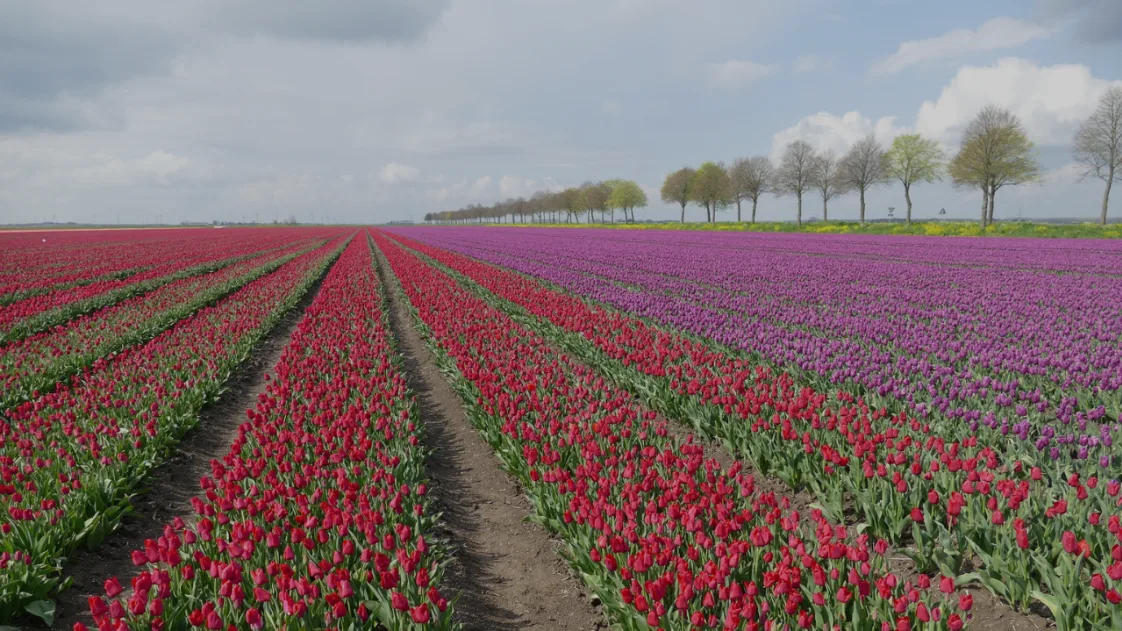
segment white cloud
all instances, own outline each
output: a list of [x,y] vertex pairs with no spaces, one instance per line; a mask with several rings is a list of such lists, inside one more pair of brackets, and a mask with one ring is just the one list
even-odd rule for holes
[[499,192],[502,197],[517,197],[527,195],[532,193],[536,184],[533,179],[519,177],[510,175],[503,175],[499,181]]
[[833,59],[820,57],[815,55],[805,55],[797,58],[793,65],[793,71],[798,72],[827,71],[833,68]]
[[991,104],[1008,109],[1021,118],[1031,139],[1038,144],[1059,145],[1068,143],[1079,123],[1092,111],[1101,95],[1111,84],[1122,85],[1122,82],[1113,82],[1094,77],[1087,66],[1071,64],[1043,66],[1019,58],[1005,58],[990,66],[961,68],[936,101],[925,101],[920,108],[916,120],[915,131],[938,139],[949,148],[958,145],[960,132],[982,107]]
[[896,117],[882,117],[875,121],[854,110],[839,116],[824,111],[804,118],[794,125],[773,135],[771,154],[773,158],[778,159],[787,144],[796,140],[805,140],[817,151],[833,150],[841,156],[856,142],[871,133],[883,144],[888,144],[895,136],[908,132],[907,128],[896,125]]
[[484,176],[475,180],[471,187],[471,192],[478,195],[488,191],[493,181],[493,179],[489,176]]
[[967,29],[956,29],[938,37],[902,42],[894,54],[874,64],[872,69],[874,73],[883,75],[892,74],[912,66],[934,60],[957,58],[971,53],[991,51],[1017,47],[1034,40],[1046,38],[1055,33],[1054,29],[1008,17],[998,17],[987,21],[975,30]]
[[1043,173],[1042,183],[1049,184],[1064,184],[1069,185],[1077,183],[1081,180],[1084,171],[1084,167],[1076,163],[1072,162]]
[[411,183],[417,181],[420,176],[420,170],[414,167],[394,161],[386,164],[382,169],[380,173],[380,178],[385,182],[390,184],[405,183]]
[[774,64],[763,64],[751,61],[731,59],[722,63],[709,64],[708,71],[711,82],[719,87],[730,88],[742,87],[760,79],[779,73],[780,67]]
[[440,188],[428,190],[425,194],[426,198],[434,201],[443,202],[449,198],[450,194],[450,190],[446,187],[440,187]]

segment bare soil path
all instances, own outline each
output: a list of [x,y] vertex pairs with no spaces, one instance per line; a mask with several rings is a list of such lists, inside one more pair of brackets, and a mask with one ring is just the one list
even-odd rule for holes
[[591,602],[590,597],[559,555],[560,545],[541,527],[523,520],[533,510],[516,483],[502,471],[492,449],[472,426],[461,405],[461,401],[440,372],[432,354],[413,325],[405,297],[396,281],[390,278],[386,260],[377,253],[379,271],[389,297],[389,313],[399,352],[404,355],[408,384],[416,394],[428,445],[433,451],[428,460],[428,473],[433,481],[436,506],[442,513],[446,531],[439,534],[452,542],[454,560],[445,577],[444,590],[458,598],[454,608],[467,631],[514,630],[588,631],[607,628],[605,617]]

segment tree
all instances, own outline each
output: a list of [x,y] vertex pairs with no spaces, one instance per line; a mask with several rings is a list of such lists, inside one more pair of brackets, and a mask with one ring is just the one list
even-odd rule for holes
[[584,209],[584,197],[581,190],[574,188],[568,188],[560,193],[561,198],[560,200],[559,209],[566,211],[566,222],[571,223],[574,216],[579,219],[580,214]]
[[815,157],[813,148],[804,141],[799,140],[789,143],[786,147],[779,166],[776,172],[774,185],[773,189],[776,195],[791,194],[795,195],[797,199],[797,225],[801,226],[802,208],[802,198],[807,189],[811,187],[814,168]]
[[858,191],[860,198],[860,224],[865,225],[866,207],[865,195],[868,190],[887,181],[887,176],[885,168],[885,152],[872,134],[871,134],[856,143],[842,159],[839,166],[840,178],[846,188]]
[[722,163],[705,162],[698,169],[691,187],[691,200],[707,209],[707,220],[715,224],[717,211],[730,205],[732,199],[731,186],[727,170]]
[[828,202],[834,195],[845,193],[845,185],[839,175],[839,162],[835,154],[831,149],[821,154],[814,156],[813,169],[811,177],[813,186],[817,189],[822,197],[823,205],[823,221],[828,221]]
[[685,207],[691,201],[690,190],[696,171],[689,167],[685,167],[666,176],[660,192],[662,201],[666,203],[678,203],[681,207],[681,222],[685,223]]
[[986,106],[967,127],[959,151],[949,165],[948,170],[955,185],[982,188],[983,196],[981,224],[983,229],[993,222],[996,191],[1007,185],[1015,185],[1040,180],[1039,165],[1033,150],[1033,144],[1028,139],[1020,120],[1007,110],[993,106]]
[[1094,113],[1081,125],[1074,138],[1073,153],[1075,159],[1083,168],[1083,178],[1093,176],[1103,180],[1105,185],[1100,218],[1101,225],[1106,225],[1110,192],[1114,181],[1122,181],[1122,87],[1111,87],[1102,97]]
[[609,210],[609,198],[611,191],[610,186],[603,182],[597,182],[595,183],[587,182],[581,186],[584,197],[585,205],[589,218],[589,223],[593,222],[594,213],[599,212],[601,216],[601,223],[605,220],[606,215]]
[[730,185],[730,196],[735,201],[737,209],[737,223],[742,222],[742,215],[741,211],[742,201],[751,198],[753,181],[751,159],[745,158],[736,158],[728,169]]
[[[618,208],[624,211],[624,221],[634,221],[634,209],[646,207],[648,202],[646,194],[638,184],[630,180],[618,180],[612,189],[609,200],[610,205],[613,209]],[[627,216],[630,211],[630,218]]]
[[910,194],[911,186],[916,183],[923,182],[931,183],[942,178],[945,156],[938,143],[934,140],[924,138],[918,134],[909,134],[896,137],[885,156],[887,173],[890,177],[900,180],[904,189],[907,211],[907,223],[911,225],[913,204]]
[[747,196],[752,202],[751,222],[755,223],[758,203],[760,196],[772,190],[775,176],[775,167],[769,158],[765,156],[756,156],[748,159],[747,164],[744,183]]

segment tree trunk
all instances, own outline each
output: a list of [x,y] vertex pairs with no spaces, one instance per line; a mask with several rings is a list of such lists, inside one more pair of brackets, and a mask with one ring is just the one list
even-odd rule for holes
[[1104,227],[1107,223],[1107,217],[1109,201],[1109,198],[1114,177],[1113,167],[1110,171],[1109,176],[1107,180],[1102,203],[1100,222]]
[[738,223],[742,223],[741,209],[741,205],[742,201],[738,196],[737,201],[737,221]]
[[710,209],[710,205],[707,201],[705,205],[706,211],[706,222],[710,222],[711,220],[711,216],[712,214]]
[[751,221],[754,225],[756,222],[756,215],[758,198],[753,198],[753,202],[751,216]]
[[866,215],[865,189],[860,189],[860,223],[863,227],[866,223],[865,217]]
[[981,211],[981,220],[980,224],[983,231],[985,230],[987,223],[988,211],[989,195],[988,186],[984,185],[982,186],[983,194],[983,201]]
[[828,199],[824,195],[823,200],[823,220],[824,222],[828,221]]
[[994,215],[995,199],[997,187],[991,184],[989,193],[988,210],[988,225],[994,225]]
[[611,216],[611,223],[615,224],[615,220],[614,211],[615,211],[614,207],[613,207],[610,212]]
[[681,223],[685,224],[685,210],[686,206],[685,202],[681,202]]
[[801,227],[802,225],[801,216],[802,218],[802,195],[800,192],[797,196],[797,226]]
[[905,194],[907,207],[906,220],[908,225],[911,225],[912,221],[912,201],[910,197],[910,185],[905,183],[904,188]]

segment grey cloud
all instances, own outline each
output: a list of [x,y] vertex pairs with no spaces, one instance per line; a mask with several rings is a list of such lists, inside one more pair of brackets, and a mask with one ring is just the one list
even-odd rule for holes
[[1109,43],[1122,41],[1122,3],[1118,0],[1039,0],[1038,10],[1045,20],[1074,20],[1076,27],[1075,37],[1089,43]]
[[0,25],[0,132],[31,130],[67,131],[91,126],[96,118],[59,100],[63,95],[78,98],[94,94],[107,85],[163,69],[175,51],[158,26],[130,21],[100,20],[89,12],[87,5],[44,1],[31,3],[6,3]]
[[410,42],[422,37],[440,17],[448,6],[448,0],[327,0],[312,2],[305,0],[243,0],[239,2],[222,2],[214,5],[207,19],[208,23],[218,28],[238,34],[268,35],[285,38],[348,41]]
[[268,0],[214,1],[203,3],[168,3],[131,0],[79,3],[62,0],[36,0],[27,2],[4,2],[0,22],[0,133],[31,131],[67,132],[94,127],[115,117],[111,112],[94,115],[58,104],[59,99],[94,96],[107,87],[140,77],[166,74],[174,58],[188,52],[218,35],[250,36],[263,35],[279,39],[312,40],[327,42],[367,42],[408,43],[421,38],[445,11],[449,0],[319,0]]

